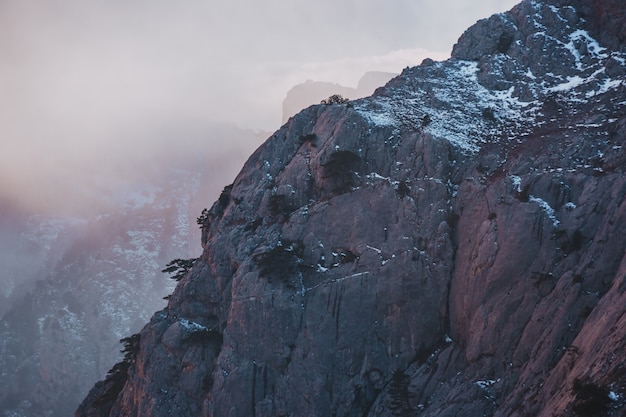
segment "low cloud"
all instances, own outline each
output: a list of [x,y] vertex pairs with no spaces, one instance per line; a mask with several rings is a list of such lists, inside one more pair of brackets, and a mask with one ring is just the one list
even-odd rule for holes
[[261,3],[244,0],[225,2],[190,0],[182,3],[165,0],[141,0],[129,2],[66,0],[4,0],[0,6],[0,130],[4,148],[0,156],[0,197],[36,208],[77,206],[128,184],[163,163],[157,159],[185,146],[199,146],[215,159],[221,159],[235,148],[248,153],[262,142],[256,135],[242,135],[240,140],[225,141],[216,131],[229,124],[245,129],[270,132],[280,127],[281,103],[290,88],[309,79],[334,82],[353,87],[366,71],[400,72],[404,67],[419,64],[424,58],[445,59],[455,39],[475,19],[506,8],[514,3],[494,0],[471,6],[459,0],[446,0],[437,3],[399,0],[383,3],[372,0],[362,2],[322,0],[300,4],[285,0],[273,0]]

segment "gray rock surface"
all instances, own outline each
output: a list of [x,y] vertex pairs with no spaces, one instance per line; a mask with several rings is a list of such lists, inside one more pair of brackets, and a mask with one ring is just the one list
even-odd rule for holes
[[602,44],[597,39],[619,39],[613,16],[624,16],[624,3],[607,1],[599,19],[589,18],[596,2],[524,1],[511,11],[480,22],[461,37],[448,62],[428,62],[406,70],[371,97],[346,104],[310,107],[293,118],[252,155],[234,182],[211,208],[203,229],[203,255],[181,281],[165,309],[154,315],[126,363],[128,370],[97,385],[81,405],[76,416],[482,416],[623,415],[626,411],[626,183],[625,178],[626,94],[624,43]]

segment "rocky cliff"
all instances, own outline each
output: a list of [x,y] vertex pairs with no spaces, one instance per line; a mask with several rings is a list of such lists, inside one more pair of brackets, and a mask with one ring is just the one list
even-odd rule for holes
[[623,1],[524,1],[510,11],[479,22],[463,34],[447,62],[429,61],[405,70],[371,97],[341,105],[313,106],[294,116],[256,151],[206,215],[202,238],[203,254],[181,280],[167,306],[125,345],[126,358],[86,398],[75,415],[84,416],[539,416],[625,415],[626,411],[626,152],[626,56]]

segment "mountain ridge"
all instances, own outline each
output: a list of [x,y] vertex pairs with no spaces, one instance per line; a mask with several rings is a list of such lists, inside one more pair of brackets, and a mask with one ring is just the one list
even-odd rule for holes
[[369,71],[362,76],[357,84],[356,88],[342,86],[336,83],[307,80],[306,82],[296,85],[289,90],[282,104],[282,124],[286,123],[288,119],[296,114],[303,109],[313,104],[318,104],[323,100],[334,94],[338,94],[348,99],[355,99],[365,97],[371,95],[377,87],[385,83],[398,74],[379,71]]
[[345,104],[312,106],[297,114],[255,151],[207,214],[202,231],[203,254],[178,285],[165,309],[156,313],[140,333],[121,371],[96,385],[78,409],[76,416],[195,415],[261,416],[314,415],[359,416],[483,416],[622,415],[626,407],[626,359],[624,343],[626,293],[624,143],[626,132],[626,52],[619,28],[624,28],[624,4],[618,1],[525,1],[509,11],[478,22],[461,36],[448,62],[429,61],[405,70],[370,97]]

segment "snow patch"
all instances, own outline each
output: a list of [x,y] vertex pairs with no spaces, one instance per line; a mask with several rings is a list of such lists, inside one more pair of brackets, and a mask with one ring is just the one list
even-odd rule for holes
[[567,81],[563,83],[547,89],[547,91],[552,92],[567,91],[577,87],[585,83],[585,79],[581,78],[581,77],[577,75],[572,77],[568,77]]
[[[424,87],[416,88],[399,88],[391,94],[376,96],[355,105],[355,110],[372,125],[401,127],[408,126],[418,130],[422,130],[435,138],[446,140],[469,153],[477,152],[490,135],[501,133],[502,126],[498,127],[484,116],[486,111],[496,112],[493,117],[503,124],[518,125],[528,118],[523,112],[532,103],[522,102],[513,95],[513,88],[503,91],[493,91],[486,88],[478,82],[478,63],[467,61],[449,61],[445,63],[436,63],[429,69],[432,73],[425,74],[423,69],[413,77]],[[411,76],[410,70],[406,75],[409,80]]]
[[191,332],[194,332],[206,331],[210,330],[206,327],[192,321],[186,320],[188,319],[181,318],[180,320],[179,318],[179,323],[187,330]]
[[367,248],[372,250],[379,254],[380,255],[382,254],[382,250],[368,245],[366,245]]
[[555,229],[560,223],[555,214],[555,211],[545,200],[532,196],[529,196],[529,201],[533,202],[539,205],[540,207],[552,222]]
[[481,380],[473,382],[477,385],[482,389],[485,390],[490,387],[494,385],[497,381],[495,380]]
[[381,175],[377,173],[374,172],[367,175],[366,176],[367,179],[376,179],[383,180],[391,182],[390,178],[388,177],[384,177]]
[[[560,8],[535,1],[530,3],[535,11],[529,18],[538,29],[532,36],[540,40],[555,57],[569,61],[567,71],[557,70],[538,76],[534,74],[532,68],[519,68],[518,77],[527,82],[520,91],[520,82],[511,82],[503,89],[488,89],[478,81],[479,63],[452,59],[423,66],[405,69],[397,82],[388,84],[371,97],[354,103],[354,110],[372,126],[402,128],[430,135],[433,140],[445,140],[468,154],[476,153],[487,141],[514,140],[508,133],[515,130],[517,139],[522,138],[536,129],[538,123],[545,123],[541,117],[546,99],[551,97],[561,105],[565,102],[586,102],[591,97],[606,93],[624,85],[626,81],[609,77],[606,73],[606,65],[609,58],[626,65],[626,54],[615,52],[610,54],[587,31],[570,27],[563,12],[569,7]],[[511,58],[499,53],[489,58],[495,72],[502,72]],[[558,18],[566,31],[558,31],[543,24],[544,16],[551,13]],[[508,78],[503,77],[502,81],[506,83]]]
[[608,92],[609,90],[617,88],[626,83],[622,80],[607,79],[602,81],[597,90],[588,92],[586,95],[589,98],[601,94]]
[[522,179],[518,176],[512,175],[508,177],[511,179],[513,187],[514,187],[517,192],[521,192],[522,191],[521,186]]
[[564,207],[567,210],[572,210],[576,208],[577,206],[573,202],[569,202],[565,204]]

